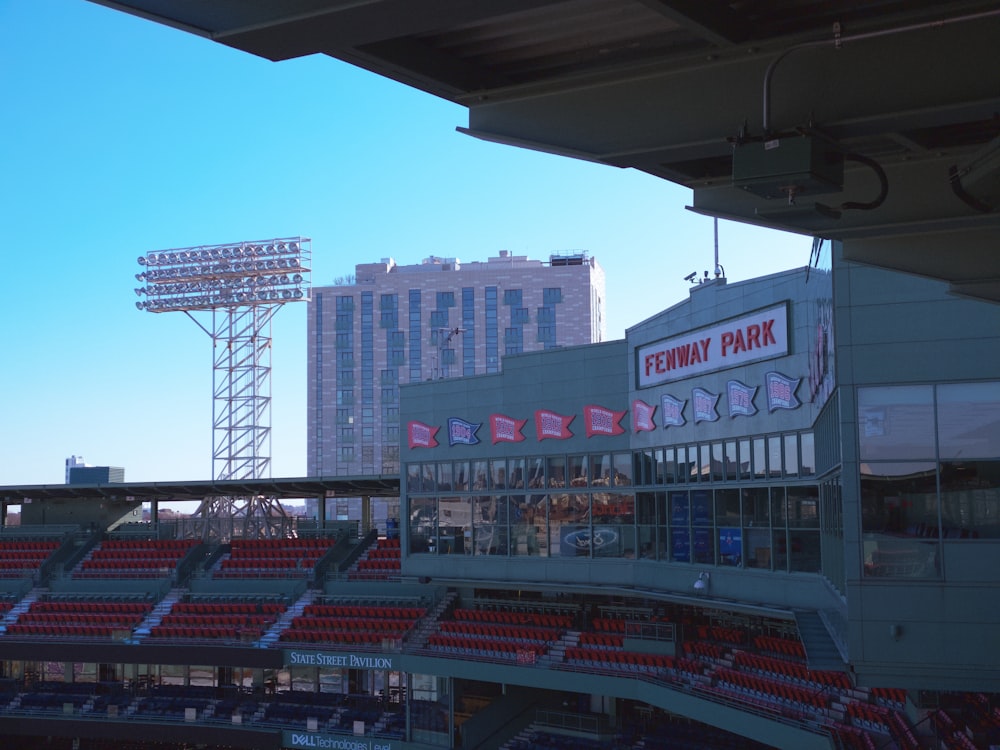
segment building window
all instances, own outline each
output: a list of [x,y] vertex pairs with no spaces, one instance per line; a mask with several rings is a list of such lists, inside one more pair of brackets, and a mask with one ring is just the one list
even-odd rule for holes
[[508,289],[504,291],[503,302],[505,305],[515,307],[520,307],[522,303],[522,289]]
[[436,306],[439,310],[455,306],[455,296],[453,291],[439,291],[436,295]]

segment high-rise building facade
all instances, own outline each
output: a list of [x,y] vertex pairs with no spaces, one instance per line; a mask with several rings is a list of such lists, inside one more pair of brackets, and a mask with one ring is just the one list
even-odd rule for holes
[[314,288],[308,314],[308,470],[310,477],[399,472],[399,384],[433,379],[499,373],[501,356],[603,341],[606,337],[604,272],[596,259],[583,252],[553,255],[545,262],[502,252],[486,261],[463,263],[456,259],[431,257],[415,265],[397,265],[392,259],[357,265],[353,283]]

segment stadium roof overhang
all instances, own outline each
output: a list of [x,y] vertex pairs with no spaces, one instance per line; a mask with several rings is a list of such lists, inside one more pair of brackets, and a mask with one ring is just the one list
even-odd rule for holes
[[0,487],[0,500],[6,503],[20,503],[25,501],[106,499],[126,501],[200,501],[207,497],[237,497],[262,496],[279,498],[350,497],[399,497],[400,483],[397,475],[376,476],[351,476],[249,480],[213,480],[182,482],[154,482],[60,485],[33,485]]
[[865,3],[812,0],[707,1],[703,0],[291,0],[93,0],[274,61],[323,53],[468,107],[468,133],[480,138],[642,171],[692,189],[694,211],[813,236],[844,240],[847,258],[947,281],[957,294],[1000,302],[1000,254],[993,251],[1000,228],[1000,65],[996,64],[1000,16],[995,0],[887,0]]

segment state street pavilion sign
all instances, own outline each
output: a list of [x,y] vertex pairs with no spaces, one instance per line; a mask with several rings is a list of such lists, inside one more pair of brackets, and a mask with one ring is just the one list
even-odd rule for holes
[[393,671],[398,671],[394,655],[376,654],[363,654],[347,652],[334,652],[295,650],[286,650],[284,662],[286,666],[308,666]]
[[789,351],[787,301],[695,331],[647,344],[636,349],[636,364],[638,387],[644,388],[688,378],[693,376],[787,355]]

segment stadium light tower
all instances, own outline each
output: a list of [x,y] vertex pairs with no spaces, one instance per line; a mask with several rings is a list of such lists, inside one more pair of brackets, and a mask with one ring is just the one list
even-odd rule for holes
[[[263,479],[270,476],[271,352],[271,320],[285,303],[308,300],[311,292],[311,240],[296,237],[262,241],[230,243],[150,252],[137,258],[142,269],[135,278],[144,285],[134,290],[140,298],[135,307],[151,313],[183,312],[211,337],[213,348],[213,476],[219,480]],[[236,523],[242,519],[244,536],[271,535],[285,515],[274,498],[252,497],[205,498],[197,514],[206,520],[205,535],[229,536],[224,529],[232,518],[232,534],[236,534]],[[206,324],[195,317],[195,313],[206,313]]]

